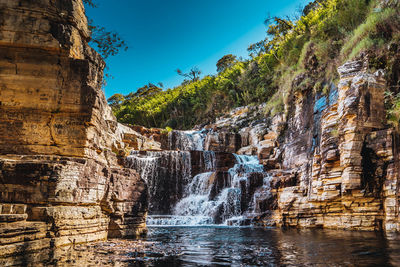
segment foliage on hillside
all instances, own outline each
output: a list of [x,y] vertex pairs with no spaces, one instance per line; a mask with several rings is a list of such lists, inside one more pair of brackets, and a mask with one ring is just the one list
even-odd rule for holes
[[[197,124],[211,122],[218,116],[237,106],[262,103],[267,102],[265,112],[267,116],[284,111],[284,105],[296,90],[313,89],[322,93],[329,93],[330,84],[337,79],[337,67],[345,61],[354,58],[362,52],[368,52],[373,67],[380,68],[387,68],[389,73],[392,65],[388,57],[386,45],[400,41],[400,16],[397,1],[359,0],[316,0],[305,7],[300,18],[294,21],[288,18],[272,18],[267,20],[267,38],[249,47],[251,58],[247,60],[237,60],[233,55],[227,55],[218,62],[218,74],[184,83],[176,88],[165,90],[159,90],[155,93],[132,97],[134,94],[113,96],[110,100],[116,117],[123,123],[138,124],[150,127],[167,127],[187,129]],[[391,81],[394,93],[397,93],[398,78]]]

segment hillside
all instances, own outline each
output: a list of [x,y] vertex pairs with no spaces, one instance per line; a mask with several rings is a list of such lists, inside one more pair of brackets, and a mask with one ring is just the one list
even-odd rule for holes
[[265,103],[264,111],[265,117],[270,117],[278,113],[285,113],[293,95],[298,91],[313,90],[317,93],[328,95],[332,85],[337,84],[338,78],[337,68],[348,60],[367,55],[370,69],[384,69],[390,89],[387,93],[388,106],[391,122],[397,125],[399,112],[392,107],[398,107],[399,91],[397,44],[400,38],[399,8],[397,1],[359,0],[316,0],[305,7],[300,18],[296,20],[274,17],[267,20],[267,38],[249,47],[251,58],[246,60],[238,60],[233,56],[224,62],[220,62],[218,75],[208,75],[201,79],[185,80],[179,87],[163,90],[155,85],[150,84],[125,96],[118,94],[111,97],[109,101],[118,120],[123,123],[142,125],[148,127],[183,129],[189,129],[194,126],[214,122],[216,118],[226,113],[235,107]]

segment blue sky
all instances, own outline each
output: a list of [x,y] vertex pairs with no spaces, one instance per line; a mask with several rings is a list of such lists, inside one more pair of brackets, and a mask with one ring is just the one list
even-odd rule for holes
[[238,56],[247,57],[247,47],[251,44],[261,40],[265,37],[266,26],[262,23],[268,14],[280,16],[293,15],[299,6],[303,6],[310,1],[304,0],[160,0],[97,0],[98,8],[87,8],[87,14],[97,24],[119,33],[128,44],[129,50],[107,59],[108,71],[114,78],[108,79],[105,91],[107,98],[116,93],[127,94],[150,82],[155,83],[162,82],[165,88],[171,88],[180,84],[183,79],[174,71],[178,68],[185,72],[195,65],[205,74],[216,74],[216,61],[226,54],[233,54]]

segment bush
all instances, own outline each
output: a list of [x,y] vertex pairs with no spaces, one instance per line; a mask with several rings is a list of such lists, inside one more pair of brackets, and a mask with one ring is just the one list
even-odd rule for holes
[[398,131],[399,131],[400,119],[400,93],[394,94],[393,92],[387,91],[385,93],[385,104],[387,108],[387,117],[388,123],[392,126]]
[[348,40],[343,47],[341,51],[341,56],[346,60],[351,59],[358,55],[361,51],[370,49],[375,46],[377,47],[381,47],[385,41],[383,37],[377,32],[378,28],[378,25],[388,20],[396,15],[396,10],[392,8],[388,8],[381,11],[373,10],[370,14],[366,19],[364,23],[360,24],[353,32]]

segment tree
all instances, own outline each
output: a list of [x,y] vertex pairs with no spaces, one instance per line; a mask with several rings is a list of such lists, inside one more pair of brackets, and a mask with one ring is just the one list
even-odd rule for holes
[[105,28],[97,25],[94,25],[92,20],[89,20],[89,29],[91,32],[91,42],[95,44],[98,48],[98,52],[106,59],[110,56],[114,56],[119,53],[121,49],[125,51],[128,49],[126,42],[120,37],[118,33],[111,31],[106,30]]
[[[268,17],[265,21],[264,23],[268,26],[267,34],[272,37],[275,38],[286,35],[290,30],[294,28],[294,25],[292,21],[288,18],[284,19],[285,18],[273,17]],[[273,23],[270,22],[273,21]]]
[[302,15],[305,16],[307,15],[312,11],[316,9],[324,2],[326,1],[324,0],[316,0],[312,1],[305,6],[302,10]]
[[112,108],[115,108],[119,106],[125,99],[125,98],[122,94],[116,93],[118,94],[115,94],[109,98],[107,100],[109,104]]
[[263,53],[269,52],[274,46],[276,46],[287,33],[295,28],[292,20],[288,17],[284,18],[274,17],[269,16],[265,19],[264,23],[267,27],[267,36],[265,39],[258,42],[250,45],[247,49],[251,57],[257,56]]
[[217,72],[225,71],[224,70],[226,69],[233,66],[236,61],[236,56],[232,55],[233,54],[229,54],[224,56],[220,59],[219,59],[217,63],[216,62]]
[[197,68],[199,67],[192,67],[188,73],[184,73],[179,69],[176,70],[177,74],[186,78],[183,83],[184,84],[189,84],[187,83],[198,81],[200,77],[201,73],[201,71]]
[[[88,19],[88,25],[89,29],[91,32],[91,42],[97,46],[99,52],[105,59],[110,56],[114,56],[122,50],[127,51],[128,47],[125,41],[121,38],[119,34],[113,31],[109,31],[103,27],[98,25],[95,25],[91,19]],[[83,0],[83,3],[92,8],[97,8],[96,0]]]
[[157,86],[152,83],[149,82],[148,84],[142,87],[138,88],[134,95],[137,97],[140,97],[145,98],[153,96],[162,91],[162,88],[161,88]]
[[91,7],[97,7],[97,6],[94,1],[95,0],[83,0],[83,4],[84,3]]
[[260,55],[262,53],[266,52],[266,47],[267,39],[265,39],[263,40],[250,45],[249,46],[247,49],[248,53],[249,51],[249,56],[254,57]]
[[132,103],[154,96],[161,92],[162,92],[162,88],[157,86],[152,83],[149,82],[148,84],[143,86],[139,88],[134,92],[132,92],[124,96],[124,100],[128,101]]

